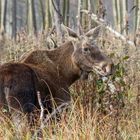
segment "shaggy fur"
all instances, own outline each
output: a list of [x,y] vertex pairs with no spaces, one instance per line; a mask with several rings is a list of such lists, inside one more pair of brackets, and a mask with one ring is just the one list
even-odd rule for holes
[[35,108],[39,108],[37,97],[37,92],[40,92],[41,99],[44,107],[50,110],[55,106],[57,106],[65,102],[70,101],[70,93],[68,88],[77,80],[81,77],[86,77],[87,79],[88,73],[92,71],[94,66],[96,67],[98,66],[105,74],[109,75],[112,70],[112,61],[106,56],[101,52],[95,44],[89,44],[88,42],[84,42],[84,43],[80,41],[74,44],[73,42],[69,41],[56,49],[51,51],[45,50],[36,50],[32,52],[25,58],[19,63],[9,63],[5,64],[0,67],[0,107],[8,106],[10,112],[17,110],[27,113],[33,112]]

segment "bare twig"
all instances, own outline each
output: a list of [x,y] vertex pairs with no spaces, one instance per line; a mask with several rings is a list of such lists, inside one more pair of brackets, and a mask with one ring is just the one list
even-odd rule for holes
[[[58,114],[62,113],[64,109],[67,109],[70,104],[70,102],[65,102],[67,103],[63,103],[55,109],[54,110],[54,111],[46,116],[46,119],[43,119],[45,120],[41,119],[43,120],[41,126],[36,132],[37,135],[40,140],[42,136],[42,130],[48,122],[49,120],[55,118],[57,114]],[[38,96],[39,103],[41,106],[42,107],[41,103],[42,104],[40,101],[40,96],[38,93],[39,97]],[[35,138],[35,136],[32,137]],[[41,114],[40,116],[42,116]],[[44,112],[44,109],[43,110]]]
[[40,93],[41,92],[37,91],[37,95],[38,101],[41,111],[40,116],[41,128],[45,125],[43,123],[44,115],[44,109],[41,99]]
[[[128,44],[132,46],[135,46],[134,42],[130,40],[129,40],[124,36],[110,27],[110,26],[106,25],[106,23],[105,22],[102,18],[98,18],[97,15],[96,15],[92,13],[91,18],[93,20],[98,24],[101,25],[99,24],[103,24],[107,26],[104,27],[116,36],[115,37],[119,38],[123,41],[124,41]],[[89,14],[89,11],[87,10],[81,10],[81,12],[83,12],[87,14]]]
[[9,95],[10,89],[7,87],[5,87],[4,90],[5,95],[8,106],[9,112],[11,112],[11,109],[9,99]]
[[45,121],[44,119],[44,123],[46,123],[51,119],[55,117],[57,116],[55,115],[62,113],[64,109],[67,109],[70,104],[69,102],[65,102],[67,103],[63,103],[55,109],[54,110],[52,113],[47,115]]

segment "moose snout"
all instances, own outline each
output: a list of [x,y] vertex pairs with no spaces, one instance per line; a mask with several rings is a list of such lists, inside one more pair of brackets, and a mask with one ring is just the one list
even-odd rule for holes
[[114,66],[113,62],[102,62],[101,64],[100,62],[100,67],[106,77],[107,76],[112,75],[114,70]]

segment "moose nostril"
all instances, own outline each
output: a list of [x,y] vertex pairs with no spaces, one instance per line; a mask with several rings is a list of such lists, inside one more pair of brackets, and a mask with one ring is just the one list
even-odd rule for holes
[[106,72],[106,69],[107,65],[104,65],[102,68],[103,71]]
[[102,70],[109,75],[111,75],[113,72],[113,66],[114,68],[113,64],[105,64],[103,65],[102,66]]
[[113,71],[114,67],[113,63],[103,62],[101,63],[100,64],[100,70],[102,71],[107,75],[112,75],[114,70]]
[[107,68],[107,64],[106,63],[102,63],[101,66],[101,68],[105,73],[107,69],[105,68]]
[[112,75],[114,70],[114,65],[113,64],[114,63],[110,64],[106,67],[106,71],[107,71],[109,75]]

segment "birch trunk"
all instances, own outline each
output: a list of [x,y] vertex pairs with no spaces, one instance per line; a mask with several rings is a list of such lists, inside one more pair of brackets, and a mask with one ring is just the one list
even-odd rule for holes
[[28,0],[28,13],[29,11],[28,16],[28,28],[29,34],[34,34],[35,30],[34,26],[33,13],[33,5],[32,0]]
[[116,4],[117,14],[117,21],[118,27],[117,27],[119,32],[121,32],[121,24],[120,11],[120,0],[116,0]]
[[140,31],[140,0],[137,0],[137,6],[139,7],[137,19],[137,30],[139,28]]
[[127,24],[126,11],[126,1],[124,0],[121,1],[122,9],[122,16],[121,14],[122,18],[122,32],[125,36],[127,33]]
[[89,13],[88,18],[88,30],[90,30],[92,26],[91,16],[92,12],[91,4],[91,0],[88,0],[88,9]]
[[69,27],[76,31],[77,29],[77,20],[76,16],[77,18],[78,4],[78,0],[70,0],[69,3],[70,1],[69,6]]
[[[45,11],[44,2],[43,1],[45,0],[41,1],[43,0],[39,0],[40,6],[40,13],[42,20],[42,30],[46,29],[45,28]],[[38,20],[38,19],[37,18],[37,20]]]
[[117,27],[117,13],[116,4],[116,0],[113,0],[112,5],[113,3],[113,13],[114,17],[113,15],[114,23],[114,29],[118,28]]
[[69,12],[68,14],[69,10],[69,0],[64,0],[63,5],[63,12],[64,24],[67,25],[68,25],[68,16]]
[[16,31],[17,33],[16,26],[16,20],[17,22],[16,15],[16,0],[13,0],[12,7],[12,38],[16,38]]
[[5,26],[5,30],[7,34],[11,37],[12,37],[12,23],[13,25],[12,20],[12,1],[11,0],[7,0],[6,9],[6,13]]
[[111,1],[113,0],[106,0],[108,1],[104,0],[103,1],[103,5],[105,8],[105,14],[104,18],[107,23],[109,23],[109,25],[114,26],[114,20],[113,7],[113,1],[115,0]]
[[62,17],[60,11],[60,1],[58,0],[52,0],[54,12],[54,23],[56,30],[58,43],[61,44],[64,40],[63,39],[63,35],[61,27],[62,19]]
[[80,18],[81,8],[81,0],[78,0],[78,5],[77,18],[77,34],[80,35],[80,27],[81,29],[80,25],[81,26],[80,22]]
[[45,12],[44,22],[45,26],[44,24],[45,28],[45,30],[48,30],[50,25],[48,24],[52,21],[49,20],[49,11],[50,13],[49,8],[49,0],[46,0],[44,5],[45,5],[44,13]]
[[0,32],[1,30],[1,7],[2,1],[0,1]]
[[2,0],[1,3],[1,30],[4,31],[5,31],[5,27],[6,25],[5,26],[6,16],[6,11],[7,5],[6,7],[7,3],[7,0]]
[[127,0],[128,2],[127,8],[128,10],[128,20],[129,32],[133,33],[134,31],[134,27],[135,29],[134,24],[135,12],[133,8],[134,6],[134,0],[133,1],[131,0]]

